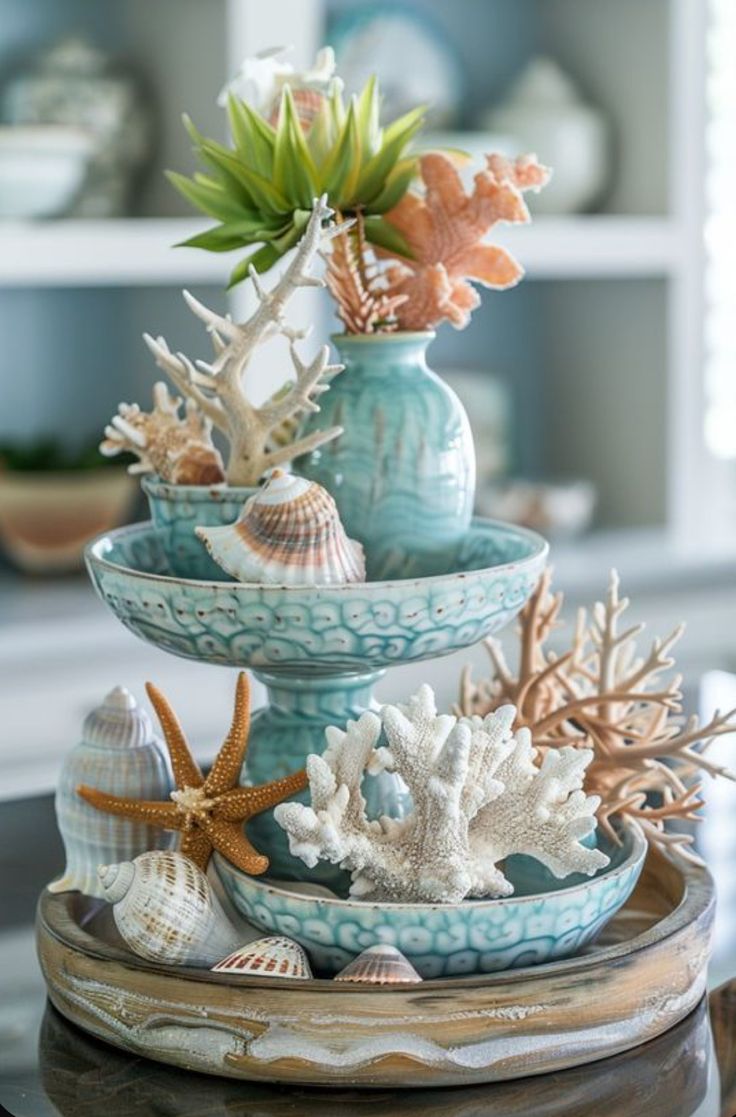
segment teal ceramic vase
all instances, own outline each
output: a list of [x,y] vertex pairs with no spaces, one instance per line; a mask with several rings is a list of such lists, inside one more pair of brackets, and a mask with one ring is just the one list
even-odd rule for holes
[[336,425],[343,427],[342,435],[297,462],[297,471],[323,485],[334,497],[348,535],[364,543],[369,579],[432,575],[447,570],[447,552],[456,546],[469,527],[475,494],[475,452],[468,418],[458,396],[426,365],[426,350],[435,335],[431,332],[399,332],[390,334],[335,336],[333,340],[345,369],[333,382],[321,401],[319,413],[308,419],[303,433]]
[[257,489],[248,487],[233,487],[223,484],[212,486],[177,485],[166,482],[155,476],[143,476],[142,487],[148,500],[152,521],[166,557],[170,573],[178,577],[222,581],[231,581],[230,577],[210,556],[205,545],[195,534],[195,526],[221,526],[233,523],[238,519],[244,503]]

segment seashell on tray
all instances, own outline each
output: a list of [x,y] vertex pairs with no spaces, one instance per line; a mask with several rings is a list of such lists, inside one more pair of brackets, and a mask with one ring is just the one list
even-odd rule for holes
[[382,984],[409,983],[421,982],[422,978],[406,957],[394,946],[382,943],[371,946],[362,952],[335,976],[334,980],[344,982]]
[[132,861],[100,866],[98,871],[105,898],[112,906],[114,921],[121,936],[134,953],[148,960],[174,965],[211,966],[243,941],[225,915],[205,875],[189,858],[175,851],[152,851],[140,855]]
[[244,975],[306,979],[312,977],[309,961],[302,946],[285,936],[268,936],[246,944],[219,961],[212,968],[213,972],[224,972]]
[[86,895],[104,898],[104,893],[97,871],[100,864],[132,860],[137,855],[155,848],[169,848],[173,841],[173,836],[153,826],[100,812],[82,799],[75,790],[79,784],[88,784],[118,796],[145,799],[166,799],[173,788],[170,764],[146,712],[126,688],[117,685],[85,719],[80,742],[70,751],[63,765],[55,798],[57,822],[65,846],[66,864],[64,875],[49,885],[51,892],[78,890]]
[[233,525],[195,528],[196,534],[206,545],[213,559],[229,574],[241,582],[270,583],[284,585],[332,585],[365,581],[365,559],[361,544],[348,538],[341,522],[335,501],[321,485],[276,469],[266,484],[247,501],[238,520]]

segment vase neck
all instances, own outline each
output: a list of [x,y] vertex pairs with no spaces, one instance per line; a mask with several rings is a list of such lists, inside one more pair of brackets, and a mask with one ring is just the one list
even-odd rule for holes
[[255,677],[267,687],[271,715],[294,718],[301,722],[311,720],[327,722],[341,726],[349,719],[358,718],[366,709],[377,707],[373,697],[373,688],[385,672],[381,670],[353,674],[318,677],[294,677],[254,671]]
[[332,340],[346,369],[359,368],[363,375],[379,374],[383,376],[390,370],[427,368],[426,352],[435,335],[431,332],[413,333],[404,333],[399,332],[391,334],[363,335],[336,335]]

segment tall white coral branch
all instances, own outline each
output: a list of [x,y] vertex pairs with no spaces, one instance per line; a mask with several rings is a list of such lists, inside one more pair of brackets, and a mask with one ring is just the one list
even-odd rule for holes
[[[295,292],[302,288],[324,286],[324,281],[312,273],[322,243],[345,230],[349,223],[323,228],[323,223],[333,215],[325,195],[316,201],[304,234],[289,265],[271,291],[266,290],[253,270],[251,276],[258,306],[249,319],[239,324],[207,307],[188,292],[182,292],[189,310],[205,324],[212,340],[214,355],[212,362],[192,361],[182,353],[173,353],[163,337],[143,336],[158,366],[165,371],[179,391],[196,402],[199,408],[227,437],[230,447],[226,479],[233,485],[255,485],[267,470],[319,447],[343,432],[339,426],[316,432],[285,445],[273,446],[274,431],[305,413],[319,410],[318,398],[329,386],[329,381],[343,366],[328,364],[328,349],[324,346],[310,362],[303,361],[295,346],[305,333],[287,325],[286,309]],[[244,382],[248,366],[256,348],[275,334],[287,339],[294,376],[289,387],[257,408],[247,399]]]

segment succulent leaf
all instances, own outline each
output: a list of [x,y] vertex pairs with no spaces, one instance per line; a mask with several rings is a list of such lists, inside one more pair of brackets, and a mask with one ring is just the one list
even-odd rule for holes
[[290,88],[286,85],[283,91],[274,151],[273,182],[277,189],[297,202],[300,208],[308,208],[318,191],[318,175],[304,137],[296,112]]
[[168,173],[173,186],[198,209],[221,224],[182,243],[217,253],[266,244],[269,251],[259,250],[234,267],[230,285],[246,277],[249,262],[259,271],[265,270],[295,243],[305,224],[303,214],[311,208],[314,197],[326,192],[329,204],[348,218],[359,212],[365,217],[365,237],[371,244],[402,255],[410,254],[406,241],[383,221],[382,215],[395,207],[408,190],[418,164],[406,151],[423,122],[424,108],[414,109],[381,130],[379,86],[374,78],[346,105],[336,84],[317,109],[310,126],[301,119],[290,85],[283,86],[275,127],[232,91],[227,98],[226,105],[233,147],[225,146],[203,135],[186,115],[183,119],[196,153],[210,173],[191,176]]
[[237,151],[240,157],[251,161],[255,171],[265,177],[270,177],[273,173],[274,153],[276,138],[274,129],[245,102],[237,99],[230,93],[227,103],[227,108],[230,127]]

